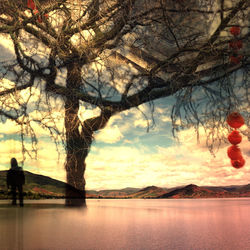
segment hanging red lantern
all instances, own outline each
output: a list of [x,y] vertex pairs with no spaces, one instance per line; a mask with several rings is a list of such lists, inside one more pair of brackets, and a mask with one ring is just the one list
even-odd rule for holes
[[41,16],[37,16],[39,17],[37,19],[39,23],[42,23],[43,22],[41,18]]
[[244,126],[244,119],[238,112],[234,112],[230,114],[229,114],[227,118],[227,122],[230,127],[235,128],[240,128],[243,124]]
[[242,156],[242,155],[240,150],[238,146],[234,145],[233,145],[229,147],[227,151],[228,157],[232,160],[237,160],[243,157]]
[[242,157],[236,160],[231,160],[231,163],[233,167],[238,169],[239,168],[243,167],[245,163],[245,159]]
[[243,44],[241,40],[236,40],[238,41],[233,41],[229,42],[229,47],[233,49],[238,50],[242,48],[243,46]]
[[230,33],[235,36],[238,36],[240,33],[240,27],[238,26],[234,26],[230,28]]
[[[238,144],[242,141],[242,137],[238,131],[237,130],[233,130],[228,136],[228,139],[231,144],[234,144],[228,148],[227,151],[228,156],[231,160],[231,163],[233,167],[238,169],[239,168],[243,167],[245,163],[245,160],[242,155],[240,149],[237,145]],[[244,123],[244,118],[237,112],[232,112],[232,113],[228,115],[227,120],[228,125],[234,128],[238,128],[242,126]]]
[[242,141],[242,137],[238,131],[235,130],[233,131],[228,135],[228,139],[231,144],[236,145],[238,144]]
[[[27,3],[27,7],[33,10],[34,15],[37,15],[39,12],[33,0],[28,0]],[[37,19],[39,23],[42,23],[42,20],[41,16],[38,16]],[[44,17],[47,19],[48,18],[48,14],[44,14]]]
[[27,7],[33,10],[36,9],[35,2],[34,4],[33,0],[28,0],[27,3]]
[[230,56],[230,62],[235,64],[239,64],[241,61],[243,57],[244,56],[241,55],[237,56]]

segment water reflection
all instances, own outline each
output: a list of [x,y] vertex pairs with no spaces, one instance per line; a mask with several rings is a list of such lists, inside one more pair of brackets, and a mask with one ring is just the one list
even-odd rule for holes
[[69,209],[64,206],[64,200],[34,201],[27,201],[24,208],[7,207],[6,202],[0,201],[0,240],[2,249],[56,249],[85,249],[186,249],[248,249],[250,242],[250,219],[249,215],[250,199],[212,199],[210,200],[96,200],[87,200],[87,209],[79,208],[73,208]]

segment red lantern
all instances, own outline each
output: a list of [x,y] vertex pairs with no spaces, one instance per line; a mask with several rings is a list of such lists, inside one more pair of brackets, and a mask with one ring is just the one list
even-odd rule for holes
[[244,126],[244,119],[238,112],[234,112],[230,114],[229,114],[227,118],[227,122],[230,127],[235,128],[240,128],[243,124]]
[[242,140],[242,137],[238,131],[235,130],[233,131],[229,134],[228,139],[231,144],[235,145],[239,144]]
[[34,4],[33,0],[28,0],[27,5],[27,7],[33,10],[36,9],[35,2]]
[[42,23],[43,22],[40,16],[38,16],[38,19],[37,19],[39,23]]
[[234,26],[230,28],[230,33],[235,36],[238,36],[240,33],[240,27],[236,26]]
[[238,169],[239,168],[243,167],[245,163],[245,161],[243,157],[240,158],[236,160],[231,160],[231,163],[233,167]]
[[[39,13],[38,9],[37,9],[35,4],[33,0],[28,0],[27,3],[27,7],[33,10],[34,15],[37,15]],[[42,23],[42,19],[41,16],[38,16],[37,19],[39,23]],[[48,18],[48,15],[46,14],[44,14],[45,18]]]
[[242,155],[240,150],[238,146],[234,145],[233,145],[229,147],[227,151],[228,157],[232,160],[237,160],[243,157],[242,156]]
[[230,62],[235,64],[239,64],[241,61],[243,57],[244,56],[241,55],[237,56],[230,56]]
[[233,41],[229,42],[229,47],[233,49],[238,50],[242,48],[243,46],[243,44],[241,40],[236,40],[238,41]]

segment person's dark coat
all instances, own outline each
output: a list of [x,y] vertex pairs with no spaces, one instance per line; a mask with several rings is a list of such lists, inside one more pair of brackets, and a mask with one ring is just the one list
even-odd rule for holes
[[8,170],[7,175],[7,185],[9,189],[9,186],[20,186],[25,184],[25,178],[24,173],[21,167],[12,167],[12,168]]

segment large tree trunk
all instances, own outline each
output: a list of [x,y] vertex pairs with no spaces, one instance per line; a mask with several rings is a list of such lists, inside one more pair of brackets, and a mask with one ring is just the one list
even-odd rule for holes
[[[76,97],[72,96],[67,96],[65,102],[65,118],[66,140],[66,153],[67,153],[65,169],[66,168],[67,185],[66,188],[66,205],[85,205],[85,183],[84,178],[85,164],[85,160],[88,150],[84,145],[85,144],[83,140],[80,135],[79,128],[80,122],[78,116],[79,105],[79,101]],[[70,89],[70,88],[79,89],[81,76],[81,69],[79,65],[75,64],[71,64],[67,69],[68,69],[66,86]]]
[[[79,105],[79,101],[76,97],[72,96],[68,96],[65,100],[65,118],[66,140],[66,155],[67,153],[65,169],[66,168],[67,183],[66,190],[66,206],[85,206],[85,183],[84,174],[86,166],[85,161],[91,146],[93,139],[93,133],[98,130],[103,128],[107,123],[109,119],[115,112],[109,109],[104,109],[99,116],[88,119],[81,123],[78,116]],[[74,88],[79,89],[81,82],[81,67],[76,64],[71,64],[67,69],[68,69],[66,86],[70,89]]]

